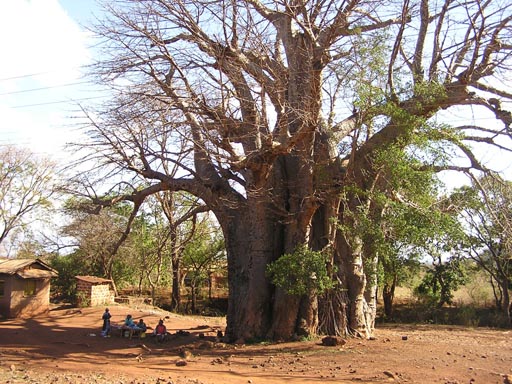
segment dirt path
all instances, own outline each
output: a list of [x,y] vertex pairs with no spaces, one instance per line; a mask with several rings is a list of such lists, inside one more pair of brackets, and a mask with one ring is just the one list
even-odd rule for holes
[[128,383],[195,384],[274,383],[290,382],[298,384],[327,382],[338,383],[459,383],[504,383],[507,375],[512,375],[511,331],[454,327],[424,326],[382,326],[378,328],[375,340],[349,339],[344,346],[323,347],[319,340],[293,343],[238,345],[227,345],[216,339],[217,331],[224,329],[224,318],[184,317],[149,308],[141,309],[112,306],[113,323],[120,323],[128,312],[137,320],[142,316],[147,324],[154,326],[160,318],[164,318],[169,331],[173,334],[170,341],[159,343],[149,337],[142,340],[118,337],[100,338],[101,315],[104,308],[68,309],[53,309],[48,316],[24,320],[0,320],[0,383]]

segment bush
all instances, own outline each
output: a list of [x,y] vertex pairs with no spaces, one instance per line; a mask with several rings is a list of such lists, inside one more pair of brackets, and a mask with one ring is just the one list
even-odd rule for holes
[[273,284],[283,289],[289,294],[298,296],[307,294],[311,292],[315,292],[319,294],[334,287],[334,283],[329,274],[327,268],[328,257],[324,253],[317,251],[312,251],[304,245],[299,245],[293,253],[283,255],[267,267],[267,273]]

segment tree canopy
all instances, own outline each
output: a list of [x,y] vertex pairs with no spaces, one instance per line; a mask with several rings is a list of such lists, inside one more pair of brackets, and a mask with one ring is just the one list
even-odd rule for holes
[[6,242],[10,241],[10,246],[14,245],[16,235],[22,235],[30,225],[36,222],[43,223],[46,214],[52,206],[52,198],[57,195],[58,182],[57,167],[50,160],[36,156],[31,151],[10,146],[0,148],[0,243],[7,249]]

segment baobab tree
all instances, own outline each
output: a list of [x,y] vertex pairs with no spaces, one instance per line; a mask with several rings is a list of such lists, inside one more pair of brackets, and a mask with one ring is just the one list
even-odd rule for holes
[[[431,2],[356,0],[352,1],[196,0],[133,0],[107,4],[110,16],[94,28],[103,40],[103,52],[94,73],[120,93],[90,118],[91,143],[80,143],[94,163],[114,171],[116,179],[130,177],[134,188],[102,203],[109,204],[121,200],[133,201],[136,208],[148,195],[161,191],[186,191],[200,198],[215,215],[224,233],[228,262],[229,301],[226,336],[231,341],[258,338],[288,339],[295,334],[311,334],[318,330],[318,297],[314,295],[294,296],[271,284],[265,271],[268,264],[302,245],[330,251],[336,285],[332,297],[319,303],[329,306],[332,319],[322,331],[371,335],[375,315],[375,280],[365,266],[377,264],[378,254],[355,229],[361,225],[357,211],[378,214],[368,192],[374,189],[392,191],[384,173],[374,160],[377,153],[391,147],[426,154],[418,142],[440,143],[463,154],[469,162],[451,165],[440,148],[421,159],[426,170],[486,171],[472,152],[471,141],[504,147],[502,138],[507,139],[511,116],[499,100],[512,96],[491,80],[508,69],[512,45],[510,34],[512,5],[501,1]],[[491,128],[477,126],[473,120],[453,128],[433,123],[440,111],[474,104],[499,121]],[[178,164],[180,171],[172,177],[161,170],[166,163]],[[141,189],[136,183],[142,179],[150,185]]]

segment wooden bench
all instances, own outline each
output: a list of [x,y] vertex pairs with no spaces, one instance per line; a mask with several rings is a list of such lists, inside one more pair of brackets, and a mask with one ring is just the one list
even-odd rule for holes
[[147,334],[143,331],[138,329],[134,329],[124,325],[113,325],[111,326],[112,332],[112,334],[116,334],[120,336],[118,337],[123,337],[131,339],[134,338],[145,338]]

